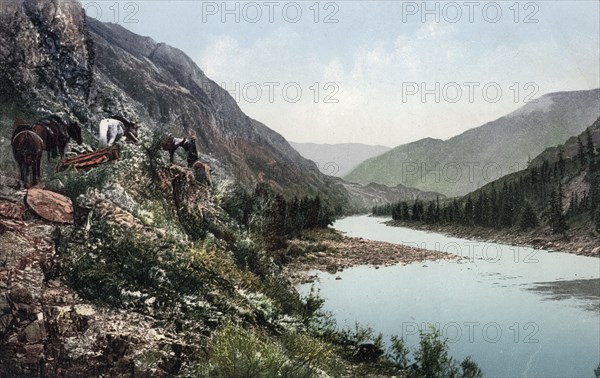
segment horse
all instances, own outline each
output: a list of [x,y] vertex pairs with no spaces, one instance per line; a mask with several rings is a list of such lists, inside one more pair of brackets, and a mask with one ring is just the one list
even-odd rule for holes
[[188,153],[187,161],[188,163],[188,167],[192,167],[194,163],[198,160],[198,155],[195,141],[196,141],[195,137],[189,138],[176,138],[169,134],[166,138],[161,147],[164,150],[169,152],[170,156],[170,163],[174,163],[174,155],[177,149],[181,147]]
[[41,137],[31,130],[26,130],[18,132],[12,139],[11,143],[13,151],[13,155],[19,166],[21,180],[27,188],[27,179],[31,170],[32,185],[36,185],[41,175],[41,161],[44,148],[44,143]]
[[56,136],[50,127],[42,124],[34,124],[30,129],[39,136],[43,140],[44,144],[44,148],[47,152],[48,160],[50,160],[51,154],[51,150],[52,150],[50,146],[54,146],[55,144]]
[[81,130],[81,126],[76,122],[71,121],[67,122],[63,121],[59,116],[55,115],[50,116],[38,121],[36,124],[48,127],[54,134],[54,138],[48,140],[46,147],[50,158],[50,152],[55,159],[59,154],[61,159],[63,158],[67,145],[71,139],[75,140],[78,145],[82,145],[83,141]]
[[101,146],[107,147],[112,145],[123,137],[136,143],[138,142],[138,132],[139,126],[134,123],[127,120],[120,116],[112,116],[114,117],[102,119],[99,126],[99,141]]
[[188,167],[192,168],[195,163],[199,160],[199,158],[196,145],[196,140],[195,136],[190,138],[186,138],[186,140],[183,145],[184,150],[188,153],[187,159]]

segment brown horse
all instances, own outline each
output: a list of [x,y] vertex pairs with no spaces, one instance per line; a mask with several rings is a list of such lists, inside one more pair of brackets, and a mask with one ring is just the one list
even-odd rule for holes
[[56,137],[54,133],[51,128],[43,124],[38,124],[31,125],[31,130],[39,136],[43,140],[44,144],[44,148],[47,152],[48,160],[50,159],[52,148],[55,144]]
[[31,171],[32,185],[36,185],[41,175],[41,161],[44,148],[44,143],[41,137],[31,130],[25,130],[17,133],[12,139],[11,143],[13,151],[13,155],[19,166],[21,180],[26,187],[29,174]]
[[75,140],[80,146],[83,142],[80,125],[78,123],[70,121],[66,123],[63,119],[56,115],[52,115],[37,122],[36,124],[44,126],[50,129],[55,136],[47,141],[46,148],[50,158],[50,153],[55,159],[58,155],[62,159],[64,155],[66,147],[71,139]]
[[169,134],[166,138],[161,147],[164,150],[169,152],[170,156],[170,162],[173,163],[174,161],[174,155],[177,149],[181,147],[188,153],[187,159],[188,167],[191,168],[198,159],[198,154],[196,146],[196,141],[195,137],[189,138],[176,138]]

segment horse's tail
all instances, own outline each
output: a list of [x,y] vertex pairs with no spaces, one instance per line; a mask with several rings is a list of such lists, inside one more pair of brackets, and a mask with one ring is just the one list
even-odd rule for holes
[[26,130],[16,134],[11,143],[13,148],[13,155],[18,156],[37,157],[43,151],[44,147],[44,142],[40,136],[34,132],[30,130]]
[[104,119],[100,122],[99,129],[99,134],[98,138],[100,146],[103,147],[107,147],[108,145],[107,135],[108,133],[109,120],[108,119]]

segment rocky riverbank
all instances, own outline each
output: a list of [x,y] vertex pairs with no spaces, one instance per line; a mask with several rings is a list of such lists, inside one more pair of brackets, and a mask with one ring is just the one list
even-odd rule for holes
[[452,225],[435,225],[407,223],[392,220],[385,223],[390,226],[404,227],[440,233],[451,236],[487,242],[491,242],[542,249],[554,252],[565,252],[583,256],[600,257],[600,239],[592,235],[588,235],[584,232],[580,232],[570,235],[566,238],[560,235],[554,235],[550,233],[540,233],[539,231],[525,232],[508,231],[476,227],[477,228]]
[[287,253],[293,259],[286,267],[288,274],[294,283],[307,283],[315,280],[315,276],[311,276],[309,271],[319,270],[334,274],[352,266],[368,265],[376,268],[401,264],[407,264],[426,261],[445,260],[461,260],[461,256],[443,253],[396,244],[344,236],[336,230],[330,229],[311,232],[296,240],[291,241]]

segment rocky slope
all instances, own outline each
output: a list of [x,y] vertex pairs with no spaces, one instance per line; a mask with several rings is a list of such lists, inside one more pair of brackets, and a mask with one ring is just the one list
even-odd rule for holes
[[438,198],[443,199],[447,197],[439,193],[422,191],[417,189],[407,187],[400,184],[394,187],[373,183],[366,185],[346,182],[341,179],[337,179],[348,193],[350,201],[359,212],[365,210],[369,211],[375,206],[380,206],[385,204],[394,203],[401,201],[413,201],[417,199],[425,201],[430,201],[435,200]]
[[[196,135],[200,152],[205,159],[218,165],[249,187],[258,182],[268,182],[285,195],[318,194],[332,202],[346,203],[342,187],[329,187],[314,163],[303,158],[278,134],[259,122],[246,116],[228,93],[205,76],[201,69],[183,52],[175,48],[132,33],[117,24],[106,24],[84,17],[82,10],[76,3],[53,0],[26,0],[7,3],[0,12],[0,82],[2,89],[0,101],[3,110],[0,120],[2,135],[8,135],[14,118],[34,119],[50,113],[62,113],[83,123],[87,130],[87,141],[93,143],[99,120],[112,114],[122,114],[141,123],[146,133],[159,132],[171,132],[177,135]],[[9,149],[3,149],[1,164],[11,169]]]
[[397,147],[383,155],[367,160],[343,178],[350,181],[366,184],[372,182],[393,186],[399,184],[424,190],[439,192],[449,196],[464,195],[502,176],[525,168],[529,159],[539,154],[546,148],[562,143],[573,135],[577,135],[597,119],[600,114],[600,88],[595,90],[553,93],[542,96],[537,102],[528,104],[514,112],[484,125],[467,131],[446,141],[429,138]]

